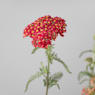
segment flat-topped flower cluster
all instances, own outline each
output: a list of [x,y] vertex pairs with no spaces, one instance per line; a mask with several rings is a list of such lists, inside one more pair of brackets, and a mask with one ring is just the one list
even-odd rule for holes
[[32,42],[33,46],[36,47],[43,48],[47,48],[49,44],[50,46],[52,43],[51,42],[52,40],[56,40],[56,38],[58,35],[59,34],[61,35],[59,36],[64,36],[64,32],[66,32],[66,26],[67,26],[64,19],[63,19],[59,17],[52,17],[48,15],[46,16],[44,16],[39,18],[32,23],[27,26],[24,30],[24,37],[27,37],[28,36],[33,39]]

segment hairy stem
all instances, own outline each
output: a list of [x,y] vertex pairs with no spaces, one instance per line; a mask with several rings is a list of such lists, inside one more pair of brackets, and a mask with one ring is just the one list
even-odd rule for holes
[[48,70],[46,80],[47,80],[46,89],[46,95],[48,95],[48,90],[49,86],[48,88],[49,84],[49,71],[50,67],[49,69],[50,66],[48,61]]
[[50,68],[50,49],[47,49],[48,62],[47,70],[46,83],[46,95],[48,95],[49,82],[49,78]]

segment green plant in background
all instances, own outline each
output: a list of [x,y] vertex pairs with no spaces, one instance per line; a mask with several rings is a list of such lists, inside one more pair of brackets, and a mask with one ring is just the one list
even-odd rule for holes
[[28,80],[26,85],[25,92],[27,91],[29,86],[32,81],[42,76],[43,76],[44,79],[43,80],[44,85],[46,88],[46,95],[48,95],[48,89],[54,86],[57,86],[59,90],[60,88],[60,87],[58,83],[61,78],[62,78],[63,74],[62,72],[58,72],[53,74],[51,74],[50,69],[50,65],[54,63],[53,62],[54,60],[62,64],[65,68],[68,73],[71,73],[69,69],[65,63],[61,60],[55,52],[53,52],[54,45],[52,44],[52,40],[55,41],[57,36],[60,35],[63,37],[64,36],[63,33],[66,32],[66,25],[65,20],[59,17],[52,17],[48,15],[48,16],[41,17],[39,18],[31,24],[28,25],[24,30],[24,37],[29,36],[31,39],[32,37],[32,43],[34,47],[33,51],[32,52],[33,55],[38,49],[43,48],[45,51],[45,53],[47,57],[48,61],[46,67],[43,62],[40,63],[41,65],[39,72],[38,72],[31,76],[29,80]]
[[80,72],[78,76],[78,81],[79,79],[80,83],[85,83],[83,82],[88,81],[89,85],[85,88],[83,88],[82,93],[81,95],[95,95],[95,34],[93,38],[94,40],[94,42],[93,49],[89,50],[86,50],[81,53],[80,56],[81,58],[84,54],[88,53],[92,53],[92,56],[90,57],[85,58],[85,61],[89,64],[86,64],[86,66],[85,70]]

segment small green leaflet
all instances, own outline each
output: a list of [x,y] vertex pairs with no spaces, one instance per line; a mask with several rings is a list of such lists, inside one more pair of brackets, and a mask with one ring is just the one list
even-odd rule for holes
[[92,57],[88,57],[84,60],[90,63],[93,63],[93,61]]

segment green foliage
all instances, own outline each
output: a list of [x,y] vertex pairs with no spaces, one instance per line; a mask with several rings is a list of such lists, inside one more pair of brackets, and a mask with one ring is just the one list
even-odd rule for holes
[[40,47],[38,47],[36,48],[34,48],[32,52],[33,55],[39,48]]
[[58,80],[62,78],[63,74],[62,72],[56,72],[58,73],[54,73],[51,77],[51,79]]
[[47,74],[47,69],[42,62],[40,63],[41,65],[40,71],[45,74]]
[[56,85],[59,90],[60,90],[60,87],[58,83]]
[[[47,81],[47,77],[43,80],[44,84],[44,86],[47,86],[47,84],[49,88],[50,88],[56,85],[58,88],[59,90],[60,88],[60,87],[58,83],[58,81],[62,76],[63,74],[60,72],[54,74],[53,75],[49,76],[48,76],[48,80]],[[50,62],[52,65],[52,63],[54,59],[54,56],[52,52],[53,46],[51,45],[47,47],[49,48],[46,49],[46,55],[48,59],[48,65],[46,68],[47,72],[47,76],[48,74],[50,75],[50,72],[47,70],[49,70],[49,66],[48,68]]]
[[[57,85],[57,80],[54,80],[50,78],[49,79],[48,87],[50,88],[56,85]],[[45,79],[42,81],[44,82],[44,86],[46,86],[47,82],[47,80]]]
[[93,37],[94,41],[95,39],[95,34]]
[[88,57],[84,60],[87,61],[89,63],[93,63],[93,61],[92,57]]
[[88,79],[84,78],[86,79],[80,80],[80,84],[84,83],[85,82],[90,80]]
[[86,65],[86,71],[90,70],[88,69],[91,68],[91,64],[90,63]]
[[89,53],[91,52],[92,54],[93,50],[86,50],[82,52],[81,52],[79,56],[80,57],[82,57],[84,54]]
[[57,54],[53,53],[52,56],[53,54],[53,59],[57,61],[62,64],[68,73],[71,73],[68,67],[61,59],[57,57]]
[[65,68],[67,72],[71,73],[68,67],[61,59],[57,57],[57,53],[56,55],[53,51],[52,53],[53,46],[48,46],[48,49],[46,50],[46,54],[48,57],[50,63],[52,64],[53,60],[55,60],[62,64]]
[[[60,87],[58,83],[58,82],[62,77],[63,76],[62,72],[59,72],[55,73],[49,77],[49,85],[48,83],[49,88],[54,87],[52,86],[57,86],[59,90],[60,88]],[[47,82],[47,80],[45,79],[42,81],[44,82],[44,86],[46,86]]]
[[57,85],[57,80],[49,79],[49,88],[53,87],[53,86]]
[[[61,79],[63,75],[62,72],[58,72],[53,74],[54,75],[50,75],[50,64],[54,63],[53,62],[53,60],[55,60],[62,64],[65,68],[67,72],[71,73],[68,67],[61,59],[56,56],[58,55],[52,52],[53,46],[54,45],[49,45],[48,48],[44,49],[47,50],[45,52],[48,59],[48,64],[49,65],[45,66],[44,65],[41,61],[40,65],[41,64],[40,72],[38,72],[31,76],[31,77],[27,82],[25,89],[25,93],[27,91],[29,86],[32,81],[42,76],[44,77],[43,82],[44,82],[44,86],[48,87],[46,88],[50,88],[54,86],[55,86],[59,87],[57,88],[60,89],[60,87],[58,83],[60,79]],[[33,55],[39,48],[40,47],[38,47],[36,48],[34,48],[32,52]]]
[[42,73],[38,72],[36,74],[32,75],[28,81],[27,81],[25,89],[25,93],[27,91],[30,83],[34,80],[38,78],[43,75]]
[[94,75],[92,73],[85,71],[81,71],[78,76],[78,80],[80,80],[85,76],[89,78],[93,77]]
[[51,45],[47,47],[49,48],[46,49],[46,55],[48,58],[49,63],[53,64],[51,63],[53,62],[52,49],[55,48]]
[[[87,57],[86,56],[85,61],[89,63],[86,64],[86,68],[85,71],[81,71],[78,75],[78,80],[80,81],[80,85],[81,84],[87,81],[89,82],[87,89],[88,88],[92,88],[92,86],[91,81],[90,83],[91,78],[95,77],[95,34],[94,36],[94,42],[93,49],[91,50],[86,50],[82,52],[81,52],[79,57],[81,57],[85,54],[88,53],[92,53],[92,56],[91,57]],[[95,92],[94,92],[89,95],[95,95]]]

